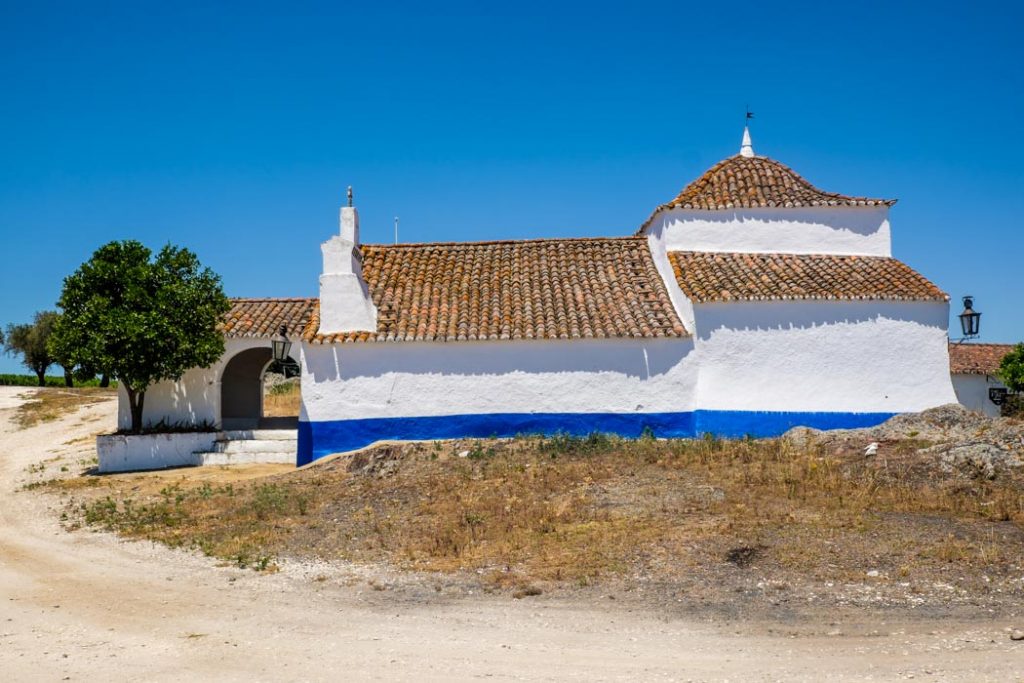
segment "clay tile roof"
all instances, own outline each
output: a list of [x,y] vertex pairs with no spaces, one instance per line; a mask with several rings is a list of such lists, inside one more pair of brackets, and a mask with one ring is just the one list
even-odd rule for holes
[[968,343],[952,343],[949,345],[950,371],[954,374],[972,374],[997,375],[1000,363],[1004,356],[1013,350],[1014,346],[1010,344]]
[[736,154],[709,168],[702,176],[685,187],[675,199],[659,207],[639,230],[644,229],[660,210],[675,208],[713,210],[725,210],[745,208],[786,208],[832,206],[891,206],[896,200],[855,197],[820,190],[787,166],[764,156],[744,157]]
[[231,302],[232,306],[224,319],[222,329],[226,337],[271,337],[277,334],[282,323],[288,327],[288,337],[296,337],[302,334],[317,303],[316,298],[232,298]]
[[750,253],[670,252],[669,257],[678,283],[688,298],[698,303],[762,300],[925,300],[948,301],[948,296],[932,283],[902,262],[886,257]]
[[596,338],[621,337],[647,338],[687,336],[654,264],[645,238],[569,239],[361,246],[362,270],[378,312],[377,330],[319,336],[318,312],[307,327],[306,339],[315,343],[370,341],[435,341]]

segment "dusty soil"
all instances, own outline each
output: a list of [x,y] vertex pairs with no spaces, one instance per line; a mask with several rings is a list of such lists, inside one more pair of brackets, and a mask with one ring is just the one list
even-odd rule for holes
[[[48,423],[20,430],[13,421],[23,389],[0,390],[0,668],[9,680],[88,680],[104,678],[143,680],[320,680],[353,679],[446,680],[482,677],[525,680],[818,680],[833,680],[1012,680],[1024,674],[1024,644],[1010,640],[1008,628],[1020,625],[1012,600],[955,612],[879,608],[857,603],[839,613],[830,607],[793,616],[786,608],[736,619],[728,610],[671,608],[656,587],[640,582],[632,593],[588,589],[550,592],[517,599],[504,590],[485,594],[462,581],[399,571],[374,563],[282,560],[277,573],[238,569],[195,553],[84,530],[66,531],[59,516],[67,511],[59,496],[27,485],[47,477],[76,477],[93,466],[92,434],[113,428],[114,401],[94,403]],[[283,475],[277,470],[182,470],[154,475],[117,475],[123,479],[205,477],[219,484]]]

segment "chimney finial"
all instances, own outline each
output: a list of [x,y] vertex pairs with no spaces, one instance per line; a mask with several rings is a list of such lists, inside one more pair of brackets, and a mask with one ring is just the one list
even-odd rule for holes
[[741,156],[749,158],[755,156],[750,135],[748,121],[754,117],[754,114],[750,111],[748,106],[746,109],[744,129],[740,152]]
[[353,189],[351,185],[347,189],[347,205],[352,208],[353,205]]

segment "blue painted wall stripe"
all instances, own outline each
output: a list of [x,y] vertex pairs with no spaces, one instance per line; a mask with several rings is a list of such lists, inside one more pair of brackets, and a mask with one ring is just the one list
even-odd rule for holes
[[466,438],[509,437],[521,434],[551,434],[559,432],[583,436],[596,431],[635,439],[649,427],[658,438],[686,438],[708,433],[726,437],[763,437],[778,436],[794,426],[806,426],[821,429],[852,428],[872,426],[892,417],[895,413],[846,413],[729,411],[699,410],[692,412],[662,413],[508,413],[360,419],[329,421],[299,421],[297,465],[301,466],[330,454],[359,449],[381,440],[425,440]]
[[300,422],[298,432],[298,466],[329,454],[362,448],[378,440],[424,440],[466,438],[511,437],[520,434],[551,434],[559,432],[582,436],[597,431],[616,434],[630,438],[639,437],[648,426],[658,437],[688,437],[694,435],[693,412],[674,413],[504,413],[396,418],[378,418],[316,422]]
[[718,436],[737,438],[746,436],[761,437],[779,436],[795,426],[811,427],[817,429],[846,429],[875,426],[894,416],[895,413],[806,412],[716,411],[712,410],[699,410],[694,413],[695,435],[710,433]]

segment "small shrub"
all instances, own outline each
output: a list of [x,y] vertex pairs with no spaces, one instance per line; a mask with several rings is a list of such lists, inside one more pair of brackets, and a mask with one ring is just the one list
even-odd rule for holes
[[115,433],[120,435],[129,434],[163,434],[186,433],[206,433],[218,431],[213,422],[205,421],[195,422],[186,420],[178,421],[168,421],[162,418],[159,422],[144,426],[140,432],[134,432],[129,429],[125,429],[119,430]]
[[495,451],[493,447],[488,447],[485,449],[480,442],[475,442],[473,446],[470,450],[467,456],[469,459],[478,460],[486,458],[494,455]]
[[560,455],[595,455],[605,453],[619,445],[618,439],[601,432],[592,432],[584,436],[578,436],[563,432],[559,432],[540,441],[538,449],[541,453],[545,453],[554,458]]

